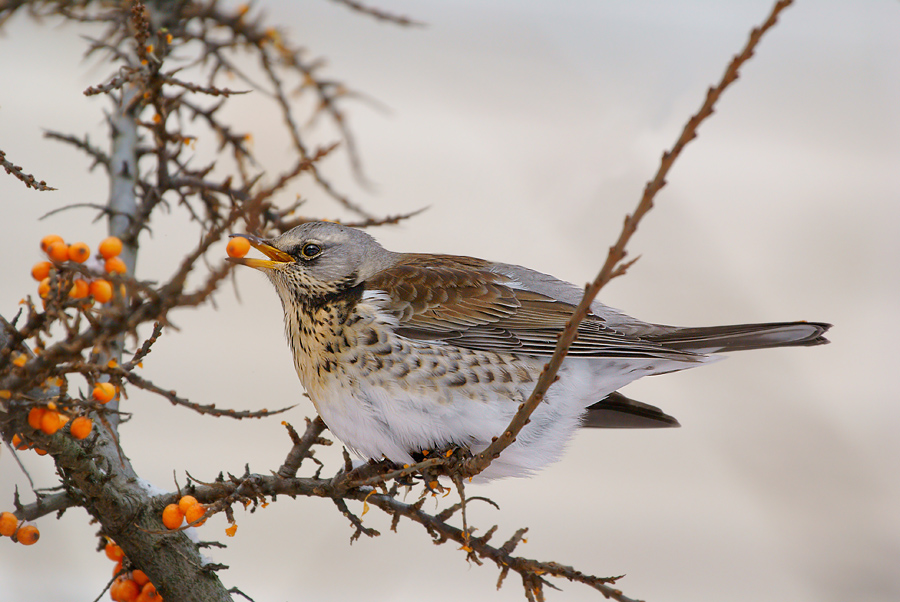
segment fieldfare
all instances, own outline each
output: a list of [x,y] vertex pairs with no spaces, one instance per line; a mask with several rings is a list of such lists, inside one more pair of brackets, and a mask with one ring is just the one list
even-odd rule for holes
[[[316,409],[334,435],[361,457],[411,464],[415,452],[463,447],[477,454],[501,433],[528,395],[583,292],[580,287],[530,269],[463,256],[396,253],[384,249],[366,232],[329,222],[309,222],[269,240],[247,235],[246,239],[269,259],[243,258],[232,261],[261,270],[274,285],[284,308],[286,333],[298,375]],[[516,440],[480,475],[487,478],[527,475],[558,459],[578,426],[611,427],[678,426],[677,422],[655,407],[628,399],[615,391],[638,378],[695,367],[715,359],[711,353],[784,346],[822,345],[828,324],[805,321],[692,328],[645,323],[595,301],[559,372],[559,377]]]

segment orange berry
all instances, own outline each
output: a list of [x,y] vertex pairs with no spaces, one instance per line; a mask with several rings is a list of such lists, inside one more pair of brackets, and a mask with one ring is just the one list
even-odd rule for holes
[[90,433],[92,429],[92,419],[83,416],[81,416],[74,419],[70,427],[70,432],[73,438],[80,440],[85,439]]
[[33,429],[39,430],[41,426],[41,419],[46,411],[46,409],[38,407],[34,407],[29,411],[28,418],[28,423]]
[[23,353],[19,353],[14,356],[12,363],[18,367],[22,367],[26,364],[28,360],[28,356]]
[[72,243],[68,248],[68,259],[77,263],[82,263],[88,259],[90,255],[90,249],[87,244],[80,242]]
[[62,237],[55,235],[48,235],[42,238],[40,245],[42,250],[46,252],[50,245],[55,242],[63,242]]
[[49,276],[50,269],[52,268],[52,263],[48,261],[42,261],[37,263],[32,267],[31,274],[34,279],[40,282]]
[[109,559],[117,562],[122,560],[124,553],[121,547],[116,544],[112,541],[108,541],[104,549],[106,555]]
[[142,587],[149,583],[149,579],[145,573],[138,569],[132,571],[131,578],[140,586]]
[[96,280],[90,283],[89,288],[90,295],[93,296],[96,301],[100,303],[106,303],[112,298],[112,287],[110,282],[100,279],[102,280]]
[[251,246],[249,240],[243,237],[237,237],[230,239],[226,247],[226,251],[229,257],[238,258],[244,257],[249,251]]
[[108,259],[117,256],[121,253],[123,246],[122,242],[118,237],[112,236],[103,240],[100,244],[98,248],[99,253],[104,259]]
[[115,387],[112,383],[106,382],[101,383],[97,383],[94,388],[92,394],[93,398],[103,404],[107,403],[114,398],[116,391]]
[[38,293],[40,297],[45,298],[49,293],[51,288],[50,283],[50,278],[48,277],[42,280],[39,285],[38,289]]
[[47,450],[42,449],[40,448],[34,447],[33,449],[37,455],[42,456],[46,455],[48,453]]
[[16,532],[16,538],[18,542],[24,545],[31,545],[39,541],[40,533],[38,529],[35,525],[25,525]]
[[117,257],[109,257],[105,262],[105,272],[112,274],[116,273],[123,274],[127,272],[127,268],[124,262],[121,258]]
[[164,509],[162,513],[162,523],[170,530],[176,529],[180,527],[184,518],[184,513],[178,505],[179,504],[169,504]]
[[135,602],[161,602],[162,599],[157,592],[155,586],[151,583],[146,583],[143,587],[140,595],[136,598]]
[[62,240],[51,243],[45,251],[52,261],[59,263],[68,260],[69,256],[68,251],[68,247]]
[[188,523],[194,523],[194,521],[198,521],[192,526],[198,527],[202,525],[206,522],[206,519],[199,520],[206,514],[206,510],[204,506],[198,503],[189,507],[185,513],[185,517]]
[[29,449],[30,445],[26,442],[23,439],[20,434],[14,434],[11,441],[12,446],[16,449],[21,450],[25,450]]
[[89,293],[89,286],[88,282],[82,279],[76,279],[73,281],[73,285],[69,292],[69,296],[74,299],[81,299],[87,297]]
[[52,410],[47,410],[41,418],[41,423],[40,430],[49,435],[53,435],[55,433],[62,427],[64,423],[59,412]]
[[118,575],[122,572],[122,567],[123,563],[120,559],[114,566],[112,573],[114,577]]
[[120,602],[135,602],[136,599],[141,592],[141,589],[135,581],[131,579],[123,579],[117,591],[118,595],[116,599]]
[[0,535],[8,537],[12,536],[15,532],[18,526],[19,522],[15,515],[9,512],[3,511],[5,512],[0,513]]
[[185,495],[180,498],[178,505],[182,512],[186,514],[188,509],[192,506],[199,504],[199,501],[193,496],[189,495]]

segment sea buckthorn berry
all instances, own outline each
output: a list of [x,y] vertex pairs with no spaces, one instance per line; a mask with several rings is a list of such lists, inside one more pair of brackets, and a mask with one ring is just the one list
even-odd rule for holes
[[80,242],[76,242],[68,247],[68,260],[78,263],[82,263],[90,257],[90,249],[87,244]]
[[14,534],[18,526],[19,522],[15,515],[9,512],[3,511],[5,512],[0,513],[0,535],[8,537]]
[[46,252],[50,245],[56,242],[63,242],[63,238],[59,236],[54,234],[52,235],[48,235],[42,238],[40,245],[42,250]]
[[52,435],[58,431],[64,424],[61,416],[58,411],[48,410],[42,415],[40,430],[48,435]]
[[115,387],[112,383],[106,382],[101,383],[97,383],[94,388],[92,394],[93,398],[99,402],[104,404],[107,403],[114,398],[116,391]]
[[52,263],[48,261],[42,261],[37,263],[32,267],[31,274],[33,278],[39,282],[43,280],[49,276],[50,269],[52,268]]
[[127,268],[124,262],[121,258],[117,257],[111,257],[105,261],[105,265],[104,267],[106,272],[112,274],[116,273],[123,274],[127,272]]
[[47,450],[42,449],[40,448],[34,447],[33,449],[37,455],[42,456],[46,455],[48,453]]
[[12,446],[16,449],[21,450],[25,450],[29,449],[30,445],[26,442],[23,439],[20,434],[14,434],[11,441]]
[[164,525],[167,528],[171,530],[179,528],[184,520],[184,513],[178,505],[179,504],[169,504],[164,509],[162,513],[162,521]]
[[39,541],[40,533],[38,529],[35,525],[25,525],[16,532],[16,538],[18,542],[24,545],[31,545]]
[[103,240],[98,247],[99,254],[105,259],[107,259],[118,256],[121,252],[123,247],[122,241],[118,237],[112,236]]
[[62,240],[51,243],[45,251],[52,261],[59,263],[68,260],[68,247]]
[[81,299],[87,297],[89,293],[89,286],[88,282],[82,279],[76,279],[73,281],[73,285],[69,292],[69,296],[74,299]]
[[199,501],[193,496],[189,495],[185,495],[180,498],[178,505],[182,512],[186,514],[187,510],[192,506],[199,504]]
[[38,293],[40,297],[45,298],[49,293],[51,288],[50,283],[50,278],[48,277],[42,280],[39,285],[38,289]]
[[204,506],[198,503],[189,507],[185,513],[185,517],[188,523],[194,523],[194,521],[198,521],[192,526],[198,527],[202,525],[206,522],[206,519],[198,520],[205,516],[206,510]]
[[106,303],[112,298],[112,287],[110,282],[100,279],[102,280],[96,280],[90,283],[89,290],[91,296],[99,303]]
[[82,416],[74,419],[70,427],[70,432],[73,438],[80,440],[85,439],[90,433],[92,429],[92,419]]
[[22,367],[26,364],[28,360],[28,356],[23,353],[19,353],[14,356],[12,363],[18,367]]
[[242,258],[248,253],[251,246],[249,241],[245,238],[241,237],[235,237],[229,241],[226,247],[226,251],[229,257],[238,258]]
[[124,557],[124,553],[121,547],[116,544],[112,541],[108,541],[104,549],[106,556],[111,560],[118,562]]
[[149,583],[149,579],[145,573],[138,569],[132,571],[131,578],[140,586],[142,587],[148,583]]
[[118,595],[117,600],[120,602],[135,602],[136,599],[141,592],[141,589],[133,579],[123,579],[117,591]]
[[161,602],[162,600],[152,583],[146,583],[143,587],[140,595],[136,598],[135,602]]

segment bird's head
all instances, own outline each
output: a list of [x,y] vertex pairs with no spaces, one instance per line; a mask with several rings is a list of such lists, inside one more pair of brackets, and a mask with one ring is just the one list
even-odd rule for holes
[[228,258],[232,262],[252,267],[265,273],[275,286],[283,301],[308,303],[334,295],[353,287],[380,271],[395,263],[394,253],[386,250],[368,234],[362,231],[330,222],[308,222],[292,229],[275,238],[265,239],[250,235],[232,235],[246,238],[254,248],[266,255],[268,259],[252,258]]

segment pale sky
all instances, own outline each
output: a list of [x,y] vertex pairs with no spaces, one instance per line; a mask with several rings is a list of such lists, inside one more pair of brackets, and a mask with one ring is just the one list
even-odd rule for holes
[[[818,0],[789,8],[675,167],[629,249],[641,261],[601,293],[601,301],[651,322],[692,325],[804,319],[832,322],[831,346],[741,353],[711,367],[639,381],[624,391],[679,418],[681,430],[580,432],[562,461],[530,479],[506,480],[470,489],[502,507],[472,506],[469,524],[498,527],[497,544],[525,525],[531,531],[518,553],[600,575],[628,574],[618,585],[631,597],[657,602],[710,600],[883,601],[900,599],[900,438],[896,347],[900,301],[900,7],[894,2],[859,3]],[[268,15],[317,56],[328,57],[328,74],[378,101],[347,106],[371,186],[366,189],[349,177],[345,156],[331,157],[324,167],[339,187],[376,213],[390,214],[431,207],[404,225],[371,231],[390,250],[467,254],[527,266],[581,284],[593,278],[664,151],[772,4],[768,2],[377,2],[378,7],[428,23],[424,28],[402,29],[349,13],[338,4],[316,1],[266,3]],[[104,99],[80,94],[107,77],[107,68],[80,59],[85,44],[75,26],[36,25],[21,16],[7,25],[0,42],[0,87],[0,150],[59,191],[36,193],[10,177],[0,177],[3,219],[0,312],[10,317],[19,299],[36,287],[29,275],[42,235],[53,232],[95,245],[106,233],[89,211],[69,211],[37,223],[38,215],[67,203],[104,202],[107,182],[75,151],[41,137],[44,128],[103,138]],[[211,557],[232,567],[220,577],[258,600],[520,600],[522,587],[513,575],[498,593],[494,566],[469,566],[455,546],[434,547],[419,526],[402,523],[397,535],[374,509],[364,520],[384,535],[350,544],[351,527],[328,500],[284,499],[252,515],[237,511],[238,534]],[[145,364],[146,375],[196,402],[251,409],[299,404],[286,418],[298,426],[313,412],[292,370],[276,295],[262,276],[248,269],[236,276],[242,302],[225,288],[212,307],[172,315],[183,331],[165,336]],[[203,418],[138,392],[125,404],[137,417],[120,431],[137,472],[160,487],[173,488],[172,475],[213,479],[218,471],[276,470],[291,445],[277,419],[241,423]],[[16,600],[92,600],[107,581],[113,564],[98,552],[83,510],[40,519],[41,541],[30,549],[0,541],[0,591]],[[158,219],[137,263],[140,279],[163,279],[195,238],[178,208]],[[263,165],[277,173],[288,150],[277,115],[259,94],[235,101],[232,116],[254,134],[254,148]],[[0,453],[0,509],[11,509],[14,485],[30,501],[27,482],[6,450]],[[347,217],[302,183],[285,192],[284,203],[309,194],[309,216]],[[565,592],[548,592],[549,600],[600,600],[600,594],[580,585],[556,582]],[[21,455],[39,486],[54,484],[50,460]],[[201,538],[224,540],[225,519],[217,516],[201,529]],[[322,454],[332,471],[339,466],[339,445]]]

